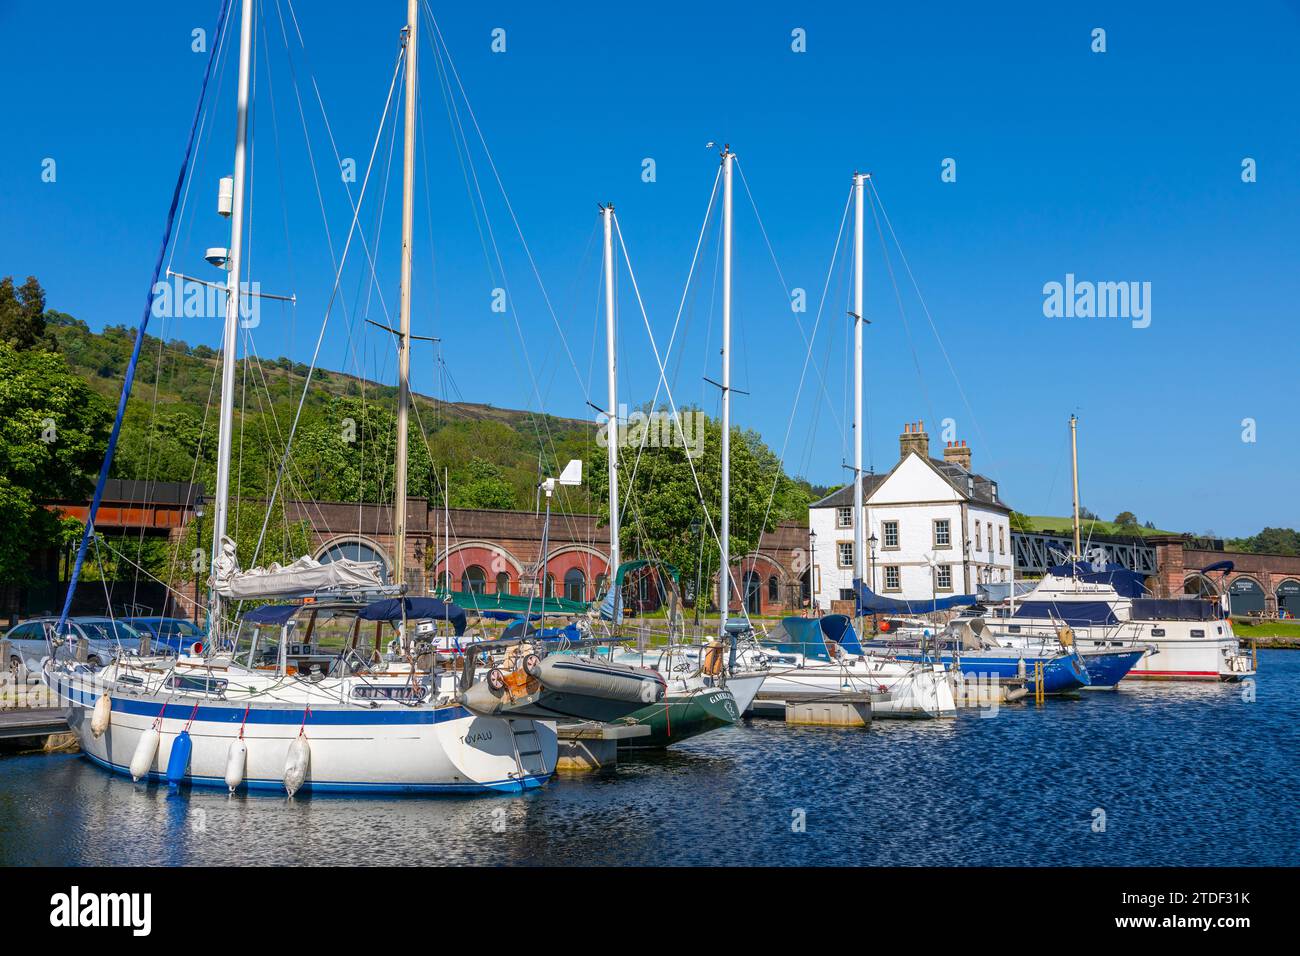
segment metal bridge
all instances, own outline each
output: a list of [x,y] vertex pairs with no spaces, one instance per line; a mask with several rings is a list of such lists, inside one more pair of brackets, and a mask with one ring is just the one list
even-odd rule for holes
[[[1025,532],[1011,531],[1011,537],[1016,570],[1020,575],[1041,576],[1051,566],[1066,561],[1074,546],[1071,535],[1048,532]],[[1092,535],[1085,544],[1085,550],[1090,552],[1105,551],[1105,561],[1115,562],[1144,575],[1156,574],[1157,569],[1156,549],[1139,538],[1128,538]]]

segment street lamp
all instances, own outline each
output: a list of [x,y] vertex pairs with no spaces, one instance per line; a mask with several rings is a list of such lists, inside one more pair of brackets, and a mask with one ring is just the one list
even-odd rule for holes
[[877,546],[879,542],[877,535],[873,532],[868,540],[869,546],[869,555],[868,576],[872,590],[876,591],[876,583],[874,573],[874,569],[877,557]]
[[809,600],[810,612],[811,616],[816,616],[816,596],[815,551],[816,533],[810,522],[809,537],[809,551],[808,564],[809,586]]
[[[194,501],[193,510],[196,521],[196,549],[202,552],[202,519],[206,510],[204,497],[201,491]],[[200,566],[196,561],[194,570],[195,574],[194,589],[194,611],[195,625],[199,625],[200,606],[199,601],[199,586]]]

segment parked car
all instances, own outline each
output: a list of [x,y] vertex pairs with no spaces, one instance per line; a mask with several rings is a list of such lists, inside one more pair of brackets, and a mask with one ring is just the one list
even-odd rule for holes
[[205,641],[206,631],[188,619],[172,617],[133,617],[125,620],[133,627],[147,634],[152,639],[154,652],[160,654],[165,648],[178,653],[189,648],[195,643]]
[[[85,638],[89,645],[87,663],[92,667],[102,667],[123,651],[133,654],[138,652],[141,632],[124,621],[97,617],[74,617],[67,621],[75,640]],[[9,660],[5,663],[15,680],[19,679],[25,666],[27,673],[39,672],[43,660],[50,656],[50,645],[46,634],[52,635],[58,620],[55,616],[30,619],[15,626],[5,635],[11,646]],[[61,659],[70,658],[73,653],[64,639],[57,647],[57,657]]]

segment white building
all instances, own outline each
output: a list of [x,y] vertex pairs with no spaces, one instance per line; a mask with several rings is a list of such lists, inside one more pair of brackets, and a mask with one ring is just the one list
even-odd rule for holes
[[[1012,581],[1013,557],[1009,518],[1011,510],[999,499],[996,481],[971,471],[971,451],[964,441],[949,443],[941,460],[929,456],[929,440],[921,422],[907,425],[900,437],[900,459],[886,475],[863,474],[866,542],[863,576],[870,589],[883,596],[911,600],[975,593],[979,584]],[[813,595],[818,607],[828,611],[832,600],[853,598],[854,540],[852,485],[847,485],[810,506],[809,519],[813,542]]]

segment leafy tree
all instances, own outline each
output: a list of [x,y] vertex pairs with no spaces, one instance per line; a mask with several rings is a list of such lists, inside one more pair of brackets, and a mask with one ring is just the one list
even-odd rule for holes
[[1264,553],[1290,555],[1300,554],[1300,532],[1290,528],[1279,528],[1267,527],[1259,533],[1251,537],[1233,540],[1227,543],[1234,549],[1255,553]]
[[70,371],[60,355],[40,350],[20,351],[0,341],[0,584],[11,586],[27,583],[30,556],[61,539],[60,517],[42,506],[45,501],[84,501],[90,494],[113,416],[106,402]]
[[45,294],[36,278],[31,275],[20,288],[16,289],[12,277],[0,278],[0,340],[19,350],[32,349],[43,342],[46,330],[45,309]]
[[515,488],[504,477],[500,468],[484,459],[476,457],[458,474],[459,480],[452,486],[450,499],[452,506],[464,508],[510,509],[516,506]]
[[1123,527],[1134,527],[1138,526],[1138,520],[1135,514],[1130,511],[1122,511],[1114,518],[1114,523]]
[[[721,491],[721,427],[718,421],[694,409],[683,409],[683,415],[699,415],[703,430],[702,454],[689,459],[685,449],[666,440],[640,450],[634,435],[630,447],[622,450],[619,461],[620,498],[627,503],[620,520],[623,559],[656,558],[678,567],[684,580],[694,580],[701,563],[701,536],[703,540],[703,565],[713,575],[719,567],[719,545],[715,536],[719,528]],[[785,475],[777,455],[753,432],[733,428],[731,446],[730,520],[730,552],[733,559],[755,550],[764,531],[772,531],[780,521],[807,516],[808,490]],[[608,524],[608,465],[604,455],[594,455],[589,468],[589,491],[603,523]],[[699,534],[692,534],[692,523],[700,524]]]

